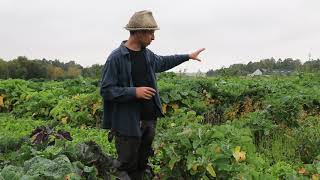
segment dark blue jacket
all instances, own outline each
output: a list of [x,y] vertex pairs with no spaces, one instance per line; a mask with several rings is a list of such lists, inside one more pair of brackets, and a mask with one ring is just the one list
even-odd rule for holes
[[[123,135],[132,136],[141,136],[140,125],[140,107],[138,103],[133,85],[131,73],[131,63],[128,49],[124,45],[125,41],[123,41],[120,46],[111,53],[107,59],[104,68],[101,83],[100,93],[103,98],[103,113],[102,128],[107,129],[112,129]],[[184,62],[189,60],[189,56],[187,54],[183,55],[161,56],[155,54],[150,50],[144,47],[143,52],[145,56],[150,70],[148,75],[151,76],[153,86],[157,92],[155,96],[155,102],[161,113],[162,118],[163,116],[162,108],[157,86],[155,73],[166,71]]]

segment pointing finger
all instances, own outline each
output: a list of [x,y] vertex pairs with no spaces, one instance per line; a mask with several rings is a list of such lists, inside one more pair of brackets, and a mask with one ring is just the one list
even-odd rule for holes
[[199,53],[205,50],[205,48],[202,48],[198,50],[198,54]]

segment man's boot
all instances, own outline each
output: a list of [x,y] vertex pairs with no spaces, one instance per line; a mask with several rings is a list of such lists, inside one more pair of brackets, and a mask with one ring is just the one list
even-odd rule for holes
[[143,180],[144,172],[145,171],[136,171],[134,172],[129,174],[129,176],[131,179],[132,180]]
[[130,180],[132,179],[128,176],[127,172],[123,171],[118,171],[118,173],[117,171],[115,175],[116,179],[117,180]]

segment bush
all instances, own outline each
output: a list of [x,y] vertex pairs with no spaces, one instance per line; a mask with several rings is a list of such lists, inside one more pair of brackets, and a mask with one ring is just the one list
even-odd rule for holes
[[312,163],[315,157],[320,154],[320,125],[320,118],[318,117],[309,117],[300,122],[302,123],[301,124],[299,128],[294,129],[294,136],[296,140],[297,140],[299,145],[298,146],[297,152],[300,156],[302,161],[305,163]]

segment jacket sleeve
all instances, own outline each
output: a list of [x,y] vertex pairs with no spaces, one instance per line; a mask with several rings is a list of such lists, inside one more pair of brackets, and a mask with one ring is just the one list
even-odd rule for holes
[[118,85],[118,68],[116,64],[116,59],[112,58],[109,57],[106,62],[104,68],[100,86],[100,93],[104,100],[106,100],[116,102],[125,102],[130,101],[136,99],[136,88],[134,87],[122,87]]
[[176,66],[177,66],[182,63],[189,60],[189,55],[187,54],[180,55],[162,56],[157,55],[153,53],[150,53],[153,55],[154,59],[154,69],[156,73],[163,72],[168,70]]

